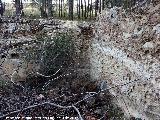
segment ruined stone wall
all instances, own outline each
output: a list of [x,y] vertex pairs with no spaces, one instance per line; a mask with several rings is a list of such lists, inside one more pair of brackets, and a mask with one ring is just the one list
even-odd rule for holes
[[111,93],[114,95],[117,100],[117,104],[122,107],[126,115],[129,117],[133,116],[147,120],[154,120],[160,118],[160,4],[159,3],[152,5],[138,9],[136,13],[127,14],[125,11],[120,8],[113,8],[110,10],[106,10],[97,18],[97,22],[95,24],[95,37],[92,41],[90,49],[91,76],[93,80],[106,80]]

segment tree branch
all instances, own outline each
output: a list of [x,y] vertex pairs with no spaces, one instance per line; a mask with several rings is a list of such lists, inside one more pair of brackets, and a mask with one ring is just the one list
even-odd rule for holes
[[78,109],[78,107],[77,109],[74,105],[70,106],[62,106],[58,104],[47,102],[45,102],[40,104],[34,105],[32,105],[25,108],[21,110],[14,111],[2,116],[0,116],[0,119],[2,119],[12,114],[14,114],[25,111],[26,110],[37,107],[48,104],[52,106],[57,107],[63,109],[65,109],[74,108],[74,109],[78,114],[80,120],[84,120],[83,119]]
[[78,111],[78,107],[77,109],[73,104],[72,106],[78,114],[79,118],[79,120],[83,120],[83,119],[81,115],[79,109]]
[[54,74],[47,76],[42,74],[38,72],[36,72],[36,74],[46,78],[50,78],[56,75],[61,69],[61,68],[57,70]]

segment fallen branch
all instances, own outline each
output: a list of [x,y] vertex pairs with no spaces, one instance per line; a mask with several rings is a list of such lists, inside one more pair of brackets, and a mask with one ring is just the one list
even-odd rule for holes
[[35,105],[32,105],[25,108],[21,110],[14,111],[2,116],[0,116],[0,119],[2,119],[6,117],[12,115],[10,114],[14,114],[25,111],[26,110],[37,107],[48,104],[52,106],[59,107],[57,108],[65,109],[74,108],[74,109],[78,114],[80,120],[84,120],[83,119],[79,111],[74,105],[70,106],[63,106],[53,103],[47,102],[45,102],[43,103]]
[[46,78],[50,78],[56,75],[61,69],[58,69],[54,74],[47,76],[42,74],[38,72],[37,73],[36,71],[37,75],[39,75]]
[[23,91],[25,89],[22,85],[18,84],[15,83],[13,79],[14,74],[18,73],[17,72],[17,70],[13,70],[15,71],[12,73],[10,81],[15,85],[17,85],[23,88]]
[[76,108],[73,104],[72,106],[78,114],[79,116],[79,120],[83,120],[83,119],[78,109],[79,108]]
[[45,83],[45,84],[42,88],[44,91],[44,88],[48,86],[51,82],[60,78],[61,78],[71,75],[73,73],[66,73],[68,74],[61,75],[57,77],[52,79]]

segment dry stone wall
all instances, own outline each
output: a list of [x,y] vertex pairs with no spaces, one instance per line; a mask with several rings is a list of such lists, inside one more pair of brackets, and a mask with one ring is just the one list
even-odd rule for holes
[[128,117],[134,116],[140,118],[147,120],[155,120],[160,118],[160,4],[157,2],[156,4],[152,4],[149,6],[138,9],[136,10],[139,12],[127,14],[123,9],[114,7],[110,10],[103,11],[101,15],[97,18],[97,22],[95,24],[95,36],[91,43],[90,52],[91,74],[92,79],[97,80],[106,80],[111,93],[117,98],[117,103],[121,106]]

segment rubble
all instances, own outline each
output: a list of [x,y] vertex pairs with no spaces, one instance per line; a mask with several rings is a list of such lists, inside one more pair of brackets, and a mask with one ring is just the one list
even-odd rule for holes
[[[148,5],[150,6],[141,7],[139,12],[134,12],[128,13],[121,8],[117,8],[115,7],[109,10],[109,9],[104,10],[101,15],[99,15],[95,24],[95,32],[94,30],[95,37],[92,41],[90,52],[91,75],[94,80],[98,80],[102,79],[107,81],[108,84],[112,89],[109,91],[117,98],[119,102],[118,104],[122,107],[127,116],[141,117],[139,118],[147,120],[160,118],[159,114],[160,112],[157,108],[160,108],[160,80],[159,82],[160,74],[160,31],[160,3],[156,3]],[[151,105],[153,108],[152,110],[148,110]]]

